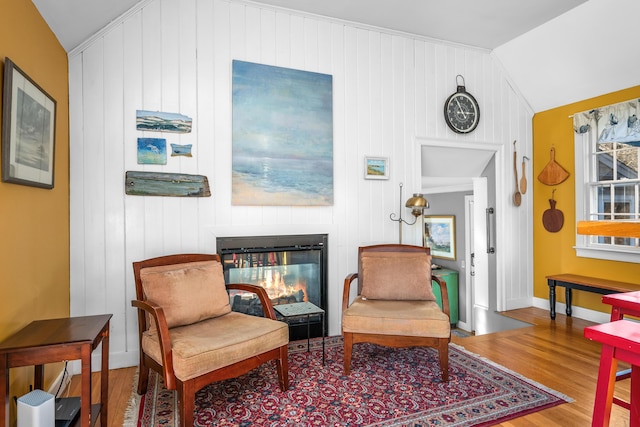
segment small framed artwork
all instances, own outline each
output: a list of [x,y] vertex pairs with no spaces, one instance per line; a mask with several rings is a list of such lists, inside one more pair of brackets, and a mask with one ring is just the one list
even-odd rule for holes
[[154,164],[167,165],[166,139],[162,138],[138,138],[138,164]]
[[374,179],[385,180],[389,179],[389,159],[385,157],[371,157],[367,156],[365,159],[365,176],[364,174],[365,179]]
[[455,216],[451,215],[424,215],[424,222],[425,246],[431,248],[431,255],[436,258],[440,258],[452,260],[456,260],[456,249]]
[[192,144],[183,144],[185,145],[170,143],[172,150],[171,155],[172,157],[177,156],[193,157],[192,156]]
[[2,130],[2,180],[6,182],[49,189],[54,187],[54,158],[56,111],[56,101],[50,96],[17,66],[9,58],[5,58],[4,71]]

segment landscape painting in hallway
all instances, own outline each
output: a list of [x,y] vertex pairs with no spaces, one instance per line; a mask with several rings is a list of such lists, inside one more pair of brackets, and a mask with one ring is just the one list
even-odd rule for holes
[[232,205],[273,206],[333,206],[333,134],[332,75],[322,74],[234,60],[233,64],[232,159]]

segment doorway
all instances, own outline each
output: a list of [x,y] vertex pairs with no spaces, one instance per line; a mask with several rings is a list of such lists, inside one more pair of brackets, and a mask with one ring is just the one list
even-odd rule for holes
[[[491,242],[496,247],[495,252],[489,256],[487,268],[488,276],[486,283],[481,283],[477,272],[478,264],[474,255],[475,273],[473,279],[475,291],[480,288],[489,290],[488,299],[478,304],[476,293],[466,294],[472,289],[461,283],[464,292],[459,293],[460,300],[471,297],[473,302],[464,310],[479,306],[481,310],[476,310],[463,320],[467,322],[475,315],[476,320],[482,319],[480,325],[477,320],[472,328],[478,333],[485,333],[528,326],[526,323],[513,320],[499,314],[506,309],[505,273],[508,267],[509,254],[500,249],[507,239],[500,220],[507,210],[507,199],[495,196],[507,193],[506,187],[509,165],[505,152],[510,148],[502,144],[476,142],[463,142],[455,140],[435,140],[423,138],[416,138],[417,143],[416,170],[420,172],[420,187],[426,196],[443,196],[455,193],[474,196],[474,179],[483,176],[487,178],[486,191],[489,206],[494,208],[494,215],[492,219]],[[472,245],[480,251],[486,251],[486,232],[478,233],[477,230],[487,230],[485,211],[479,211],[476,199],[474,206],[474,214],[471,226],[474,230],[474,236],[485,236],[481,243],[476,239]],[[459,278],[466,277],[466,271],[471,261],[470,256],[461,254],[455,262],[454,268],[461,272]],[[430,214],[445,214],[448,207],[442,207],[432,202]],[[460,212],[459,224],[464,224],[464,213]],[[464,246],[462,237],[456,241]],[[465,201],[459,201],[461,211]]]
[[469,260],[466,276],[466,317],[469,321],[465,324],[459,323],[459,327],[463,329],[478,335],[530,326],[530,324],[504,316],[497,311],[497,288],[491,284],[496,283],[495,275],[496,265],[494,242],[495,219],[493,217],[494,209],[487,204],[487,177],[474,178],[474,194],[465,196],[465,258]]
[[[421,186],[422,192],[440,203],[432,203],[431,214],[449,214],[457,209],[458,246],[461,250],[455,261],[447,261],[445,267],[459,271],[459,291],[460,319],[458,325],[462,330],[476,331],[486,317],[483,313],[490,311],[495,311],[502,284],[497,272],[498,264],[494,255],[488,253],[486,249],[488,244],[486,208],[495,204],[498,183],[495,176],[501,176],[501,145],[493,144],[483,144],[452,141],[420,140],[420,156]],[[448,203],[454,204],[458,207],[442,206]],[[496,231],[493,226],[490,231]]]

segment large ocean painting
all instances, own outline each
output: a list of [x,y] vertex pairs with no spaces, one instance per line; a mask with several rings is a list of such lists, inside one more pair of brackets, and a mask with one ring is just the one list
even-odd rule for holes
[[333,138],[332,75],[322,74],[233,60],[232,205],[328,206],[333,204]]

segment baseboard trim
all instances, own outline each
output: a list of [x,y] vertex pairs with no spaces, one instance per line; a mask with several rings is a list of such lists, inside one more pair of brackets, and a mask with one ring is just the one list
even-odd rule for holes
[[[138,350],[134,352],[123,352],[111,353],[109,357],[109,370],[130,367],[137,366],[139,362],[139,355]],[[91,362],[92,372],[97,372],[101,370],[101,352],[98,350],[93,353]],[[67,369],[70,375],[79,375],[81,372],[81,360],[74,360],[69,362]]]
[[[572,306],[572,317],[581,319],[597,323],[606,323],[610,321],[610,314],[573,305]],[[549,300],[547,299],[533,297],[533,306],[535,307],[544,309],[548,311],[550,306]],[[556,302],[556,313],[561,314],[566,314],[566,303]]]

